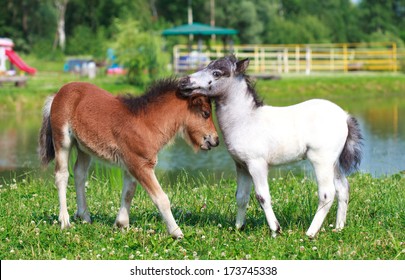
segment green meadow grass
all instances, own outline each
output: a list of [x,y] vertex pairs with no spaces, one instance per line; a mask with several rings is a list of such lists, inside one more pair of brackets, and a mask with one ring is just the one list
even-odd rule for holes
[[185,235],[183,240],[174,240],[169,236],[157,210],[144,190],[139,185],[131,208],[130,227],[122,230],[112,227],[118,211],[121,191],[121,171],[115,168],[96,167],[92,172],[86,189],[88,202],[93,222],[89,225],[72,219],[76,208],[74,185],[71,177],[68,190],[68,206],[73,226],[66,230],[61,230],[58,221],[58,199],[52,176],[35,176],[31,174],[8,182],[0,182],[0,259],[92,259],[150,260],[171,259],[188,260],[259,259],[326,259],[330,260],[353,259],[373,259],[405,260],[405,178],[403,174],[378,179],[366,174],[356,174],[350,178],[351,192],[347,225],[343,231],[337,233],[333,227],[336,209],[335,202],[316,240],[309,240],[305,235],[317,206],[316,185],[314,181],[304,177],[296,177],[291,174],[284,178],[269,178],[274,210],[282,227],[282,234],[272,239],[262,210],[252,195],[247,215],[247,227],[242,231],[235,230],[234,223],[236,212],[235,190],[236,182],[232,179],[220,179],[214,180],[202,176],[192,177],[183,172],[173,183],[162,184],[171,201],[173,213]]
[[[287,105],[311,98],[326,98],[341,104],[355,102],[359,99],[363,101],[371,98],[402,97],[405,93],[405,75],[400,73],[383,73],[375,72],[370,73],[331,74],[313,75],[308,76],[302,75],[285,75],[279,80],[258,80],[256,84],[256,90],[266,103],[277,105]],[[0,89],[0,112],[40,111],[46,96],[56,93],[62,85],[72,81],[89,81],[114,94],[124,93],[139,94],[144,92],[145,88],[136,87],[125,83],[123,77],[108,76],[100,72],[96,79],[90,80],[88,78],[55,70],[62,69],[62,63],[44,63],[44,70],[29,78],[27,86],[23,88],[17,88],[10,84],[4,84]]]

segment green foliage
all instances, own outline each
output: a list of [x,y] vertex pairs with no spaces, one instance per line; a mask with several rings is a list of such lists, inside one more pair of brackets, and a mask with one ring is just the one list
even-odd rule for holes
[[52,42],[52,40],[46,39],[40,39],[35,42],[32,46],[31,53],[35,55],[37,57],[43,59],[41,60],[54,61],[62,61],[65,59],[65,55],[62,50],[58,49],[53,49]]
[[156,34],[152,32],[142,31],[138,22],[129,18],[128,20],[117,20],[115,24],[117,32],[114,38],[113,48],[116,50],[116,54],[119,62],[126,67],[128,72],[127,74],[128,82],[135,85],[144,85],[164,74],[167,73],[166,69],[168,62],[167,55],[162,52],[163,46],[160,35]]
[[324,43],[329,42],[330,32],[328,28],[320,22],[320,20],[313,16],[309,16],[299,17],[295,22],[287,20],[277,16],[275,16],[269,23],[266,37],[269,43],[278,44],[295,44],[299,43],[303,44],[308,43]]
[[[273,43],[313,43],[366,42],[387,39],[394,40],[400,46],[405,40],[405,2],[400,0],[363,0],[356,4],[351,0],[224,0],[215,2],[215,25],[234,28],[239,31],[238,35],[233,37],[234,42],[243,44],[262,43],[266,44]],[[93,1],[69,0],[66,11],[65,24],[67,47],[64,54],[75,55],[84,55],[89,54],[100,60],[105,57],[106,49],[116,34],[115,20],[125,21],[130,20],[138,22],[137,28],[144,33],[156,32],[156,37],[165,28],[187,23],[187,14],[188,2],[192,7],[194,21],[209,24],[211,19],[211,1],[199,0],[158,0],[154,1],[136,0],[103,0]],[[17,51],[32,52],[50,57],[60,55],[51,51],[54,43],[58,11],[55,5],[55,0],[0,0],[0,36],[13,38]],[[167,51],[175,44],[188,42],[186,36],[167,38]]]
[[99,28],[95,33],[88,26],[78,25],[74,30],[72,36],[68,38],[67,43],[66,54],[71,55],[90,55],[97,59],[104,59],[106,54],[107,49],[106,45],[107,43],[107,39],[104,28]]
[[372,33],[371,33],[368,38],[369,42],[395,42],[397,46],[397,48],[403,48],[405,45],[404,41],[400,38],[391,32],[387,31],[384,32],[380,30],[377,31]]
[[222,1],[217,5],[218,12],[217,25],[222,26],[231,27],[238,30],[243,30],[243,32],[240,32],[239,37],[240,41],[244,43],[254,44],[255,43],[262,43],[261,34],[263,30],[263,23],[258,20],[257,8],[254,2],[250,1]]

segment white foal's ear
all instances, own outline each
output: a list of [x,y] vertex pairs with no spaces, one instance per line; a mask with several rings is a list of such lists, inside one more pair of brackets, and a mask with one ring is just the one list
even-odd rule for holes
[[249,64],[249,59],[247,58],[242,60],[241,60],[237,62],[236,63],[236,69],[235,73],[238,74],[240,74],[245,72]]

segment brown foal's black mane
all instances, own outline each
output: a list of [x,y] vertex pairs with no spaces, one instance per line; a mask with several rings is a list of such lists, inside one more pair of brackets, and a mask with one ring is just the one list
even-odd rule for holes
[[117,98],[124,104],[125,104],[130,111],[135,114],[142,112],[145,112],[145,110],[149,104],[163,102],[165,98],[161,98],[169,94],[175,94],[180,98],[182,98],[180,94],[178,89],[179,85],[178,79],[173,77],[169,77],[164,79],[158,80],[152,83],[144,94],[140,96],[134,96],[130,94],[123,95],[119,95]]

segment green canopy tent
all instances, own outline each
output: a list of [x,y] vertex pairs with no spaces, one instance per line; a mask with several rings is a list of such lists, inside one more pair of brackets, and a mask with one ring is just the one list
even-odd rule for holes
[[[223,39],[224,45],[226,45],[226,41],[231,35],[235,35],[239,32],[237,30],[233,29],[218,27],[211,26],[206,24],[196,23],[187,24],[183,25],[164,30],[162,33],[163,36],[186,35],[190,36],[191,35],[198,37],[198,42],[199,50],[201,50],[202,40],[202,36],[210,36],[214,35],[219,36],[224,36]],[[191,40],[189,40],[189,45],[191,49]]]
[[239,32],[237,30],[233,29],[218,27],[211,26],[206,24],[197,23],[193,23],[191,24],[187,24],[179,26],[164,30],[161,34],[165,36],[176,35],[198,35],[202,36],[219,35],[235,35]]

